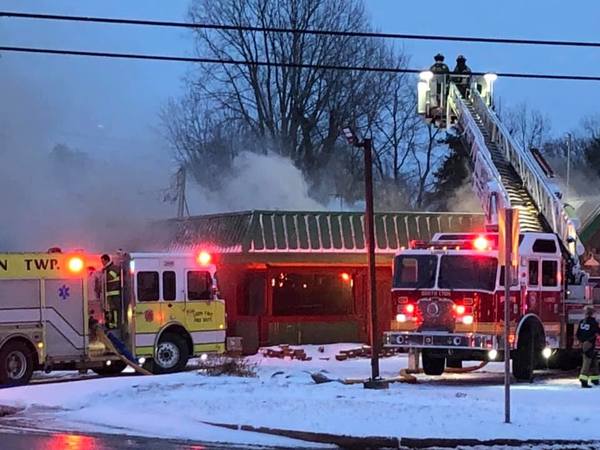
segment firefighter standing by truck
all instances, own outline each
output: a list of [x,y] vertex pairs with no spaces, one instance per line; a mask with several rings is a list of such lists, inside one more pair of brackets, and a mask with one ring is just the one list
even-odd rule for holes
[[595,343],[597,335],[600,334],[600,328],[594,316],[594,307],[589,305],[584,308],[585,314],[585,318],[579,322],[577,332],[577,338],[582,344],[582,365],[579,378],[581,382],[582,388],[590,388],[589,382],[595,385],[600,384],[600,375],[596,353]]
[[101,257],[105,279],[105,288],[107,303],[105,311],[105,324],[108,329],[117,329],[119,326],[119,322],[121,319],[122,302],[121,287],[121,270],[112,261],[109,255],[103,254]]

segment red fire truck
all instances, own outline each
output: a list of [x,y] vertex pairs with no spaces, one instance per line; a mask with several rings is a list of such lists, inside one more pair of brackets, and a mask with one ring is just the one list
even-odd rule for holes
[[582,248],[577,236],[577,222],[562,201],[562,195],[532,153],[521,148],[501,123],[492,108],[492,91],[495,75],[457,77],[423,72],[419,84],[419,113],[436,126],[452,128],[449,134],[455,137],[453,145],[465,145],[471,157],[474,189],[486,213],[487,227],[480,233],[436,234],[430,242],[412,242],[408,249],[402,249],[395,257],[392,296],[394,319],[384,338],[385,347],[409,349],[421,353],[424,372],[430,375],[441,375],[447,366],[458,366],[464,360],[493,361],[504,357],[503,339],[505,294],[503,261],[499,261],[498,220],[502,209],[518,209],[519,225],[518,265],[511,271],[509,339],[513,373],[518,380],[530,380],[534,369],[553,365],[568,369],[577,360],[578,352],[574,331],[575,325],[583,316],[583,307],[591,302],[588,275],[580,269],[579,260]]

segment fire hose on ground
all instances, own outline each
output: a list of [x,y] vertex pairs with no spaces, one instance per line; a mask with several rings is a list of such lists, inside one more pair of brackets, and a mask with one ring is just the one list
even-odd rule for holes
[[[123,362],[134,369],[137,372],[143,375],[153,375],[151,371],[146,370],[134,361],[134,357],[128,352],[122,342],[119,341],[114,335],[106,334],[102,327],[97,326],[95,330],[96,334],[102,343]],[[120,350],[116,347],[121,347],[121,350]]]

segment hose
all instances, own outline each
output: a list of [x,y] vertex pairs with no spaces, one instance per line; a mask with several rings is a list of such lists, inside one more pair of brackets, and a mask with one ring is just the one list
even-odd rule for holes
[[130,366],[137,372],[143,375],[153,375],[151,372],[138,365],[138,364],[125,357],[122,353],[117,350],[113,343],[100,326],[97,326],[95,330],[96,334],[106,347],[118,357],[122,361],[126,364]]

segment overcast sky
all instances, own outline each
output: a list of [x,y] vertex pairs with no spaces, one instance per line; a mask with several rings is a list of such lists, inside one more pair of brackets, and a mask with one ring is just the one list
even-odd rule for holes
[[[181,63],[128,61],[36,55],[3,54],[0,60],[0,83],[15,90],[14,102],[21,88],[38,101],[37,117],[47,121],[44,138],[50,146],[57,142],[64,142],[88,150],[91,141],[97,151],[110,150],[112,142],[131,143],[132,149],[143,149],[146,143],[156,141],[157,112],[168,98],[178,95],[187,66]],[[600,15],[600,2],[585,2],[585,8],[557,0],[505,0],[501,2],[462,1],[457,3],[386,0],[366,0],[376,28],[389,32],[581,40],[598,40],[597,28]],[[26,45],[113,51],[124,51],[192,55],[191,37],[186,31],[157,28],[49,22],[0,18],[0,41],[4,45]],[[600,75],[600,50],[407,41],[399,42],[411,57],[411,67],[426,67],[432,62],[432,55],[441,50],[452,64],[457,54],[464,54],[473,70],[540,72]],[[560,133],[577,126],[583,116],[595,113],[600,95],[600,83],[499,79],[496,90],[505,105],[526,101],[532,106],[543,110],[551,118],[554,132]],[[142,0],[133,1],[111,0],[2,0],[3,10],[170,20],[184,20],[188,0]],[[27,127],[13,126],[13,130],[0,130],[3,136],[26,132]],[[0,108],[11,107],[2,101]]]

